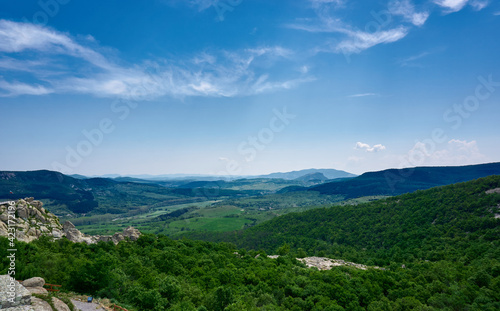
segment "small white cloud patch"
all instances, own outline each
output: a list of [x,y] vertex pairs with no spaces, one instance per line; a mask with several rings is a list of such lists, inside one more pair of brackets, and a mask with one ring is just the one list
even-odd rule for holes
[[357,142],[355,148],[355,149],[360,150],[364,150],[367,152],[376,152],[381,151],[386,149],[386,147],[385,146],[381,144],[377,144],[373,146],[371,146],[368,144],[360,142]]

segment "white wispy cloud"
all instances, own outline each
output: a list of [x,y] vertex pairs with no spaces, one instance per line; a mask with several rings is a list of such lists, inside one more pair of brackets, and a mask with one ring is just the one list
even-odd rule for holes
[[403,58],[397,60],[396,63],[403,67],[422,67],[422,66],[418,61],[435,54],[441,53],[445,51],[446,51],[446,47],[441,46],[424,51],[420,52],[420,53]]
[[0,96],[5,97],[21,95],[44,95],[49,94],[53,92],[52,90],[40,85],[31,85],[15,81],[13,82],[8,82],[4,80],[0,80]]
[[374,93],[362,93],[358,94],[355,94],[347,96],[347,97],[352,98],[361,97],[374,96],[378,96],[378,94]]
[[379,31],[372,33],[367,32],[358,30],[359,31],[345,31],[349,36],[349,38],[342,41],[337,45],[335,49],[337,52],[346,54],[359,53],[362,51],[377,45],[382,44],[390,43],[398,41],[405,37],[408,33],[408,28],[401,26],[397,28],[384,31]]
[[[372,11],[373,19],[368,21],[361,28],[357,28],[342,19],[338,9],[345,7],[345,0],[309,0],[316,14],[316,18],[297,18],[295,22],[286,24],[287,28],[315,33],[330,33],[338,35],[324,41],[311,50],[315,53],[324,52],[342,53],[347,57],[352,54],[358,53],[381,44],[393,43],[403,39],[408,35],[412,28],[423,26],[430,16],[430,10],[428,5],[423,9],[418,9],[412,0],[390,0],[386,10]],[[431,0],[431,2],[441,7],[446,13],[457,12],[468,4],[476,10],[482,10],[489,4],[489,0]],[[380,12],[388,16],[389,22],[381,22]],[[394,18],[400,16],[402,20]]]
[[467,4],[468,0],[433,0],[434,3],[444,8],[446,12],[456,12],[461,10]]
[[417,12],[413,3],[409,0],[402,0],[400,1],[394,1],[390,2],[388,7],[390,14],[397,15],[401,16],[416,26],[420,26],[424,25],[430,14],[428,11]]
[[162,2],[166,4],[171,6],[184,5],[194,8],[200,12],[205,10],[213,6],[218,4],[222,0],[162,0]]
[[404,67],[409,66],[415,66],[414,62],[425,57],[429,55],[431,55],[431,53],[427,51],[414,55],[401,60],[397,61],[397,63]]
[[[0,70],[24,72],[31,75],[24,81],[4,81],[0,85],[4,96],[26,95],[39,95],[51,93],[81,93],[104,97],[109,96],[131,97],[140,94],[142,99],[150,99],[165,96],[243,96],[283,89],[289,89],[314,79],[312,76],[292,70],[289,79],[273,79],[271,73],[263,71],[267,67],[271,72],[275,63],[283,60],[293,62],[294,51],[278,46],[267,46],[235,51],[221,51],[205,52],[183,59],[160,59],[127,66],[99,51],[104,49],[95,46],[95,42],[79,42],[68,34],[38,25],[0,20],[0,52],[4,52],[0,59]],[[38,61],[32,61],[33,54]]]
[[472,0],[468,3],[473,7],[474,10],[479,11],[487,7],[488,6],[490,1],[488,0]]
[[[392,43],[402,39],[408,34],[409,29],[402,25],[400,25],[387,29],[380,28],[373,31],[359,29],[343,21],[338,17],[336,17],[337,7],[343,4],[343,1],[318,1],[311,1],[317,15],[317,19],[298,19],[293,23],[285,24],[287,28],[315,33],[328,33],[337,34],[341,36],[340,38],[335,38],[335,43],[328,43],[314,49],[315,52],[329,52],[340,53],[347,55],[361,52],[377,45],[382,44]],[[423,23],[423,16],[414,19],[416,23]]]
[[478,11],[483,9],[487,7],[489,4],[489,0],[433,0],[434,3],[442,7],[443,8],[445,13],[450,13],[457,12],[461,10],[468,4],[474,9]]
[[376,152],[381,151],[386,149],[386,147],[385,146],[381,144],[377,144],[373,146],[371,146],[368,144],[360,142],[357,142],[355,148],[355,149],[360,150],[364,150],[367,152]]

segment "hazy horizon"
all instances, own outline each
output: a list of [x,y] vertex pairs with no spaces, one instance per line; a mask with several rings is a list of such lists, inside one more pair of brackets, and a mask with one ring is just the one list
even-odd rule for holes
[[499,106],[500,70],[498,30],[500,26],[500,3],[478,0],[445,1],[439,0],[395,0],[372,3],[348,0],[260,1],[157,0],[138,3],[134,1],[83,2],[51,0],[31,3],[7,2],[0,13],[0,87],[1,135],[0,170],[20,171],[45,169],[90,176],[110,174],[131,175],[195,174],[210,175],[260,175],[321,167],[331,168],[355,174],[392,168],[423,166],[456,166],[500,161]]

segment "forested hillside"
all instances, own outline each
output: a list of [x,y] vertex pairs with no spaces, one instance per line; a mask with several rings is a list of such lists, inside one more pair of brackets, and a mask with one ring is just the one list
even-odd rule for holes
[[[390,310],[500,310],[500,210],[500,176],[492,176],[480,180],[422,191],[356,206],[340,206],[281,216],[269,222],[223,237],[238,244],[195,241],[186,239],[174,240],[164,236],[142,235],[137,242],[121,242],[117,245],[101,242],[95,245],[75,244],[63,239],[54,242],[45,237],[29,244],[18,242],[16,279],[23,279],[34,276],[44,277],[48,283],[62,284],[64,289],[115,299],[132,310]],[[308,268],[294,259],[315,254],[372,265],[380,265],[383,269],[360,270],[353,267],[335,267],[327,272]],[[8,239],[0,238],[1,273],[5,273],[8,266]],[[282,255],[276,259],[267,258],[265,252]]]
[[492,176],[474,181],[435,188],[355,206],[344,205],[311,210],[301,213],[288,214],[240,232],[216,237],[224,240],[233,242],[242,247],[272,251],[286,243],[293,249],[301,248],[309,254],[330,255],[368,264],[387,265],[391,262],[412,262],[420,260],[447,260],[468,262],[483,257],[500,258],[499,242],[500,238],[500,193],[485,193],[491,189],[500,188],[500,176]]

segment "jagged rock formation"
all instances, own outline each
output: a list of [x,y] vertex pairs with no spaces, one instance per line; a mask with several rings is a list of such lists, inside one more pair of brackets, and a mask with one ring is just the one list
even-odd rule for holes
[[64,234],[70,241],[78,243],[83,242],[89,244],[93,244],[102,241],[106,242],[111,241],[116,244],[128,238],[133,241],[137,240],[141,234],[140,231],[130,226],[124,229],[122,233],[116,233],[113,235],[98,235],[92,236],[86,235],[79,231],[70,221],[66,221],[63,226],[64,230]]
[[100,235],[92,236],[86,235],[79,231],[71,222],[67,221],[62,226],[58,217],[43,208],[43,203],[32,198],[16,200],[13,205],[15,211],[9,210],[10,202],[4,202],[0,203],[0,236],[4,236],[8,237],[9,219],[12,226],[16,227],[16,238],[21,241],[30,242],[44,235],[48,235],[58,239],[65,237],[71,241],[77,243],[84,242],[88,244],[93,244],[102,241],[111,241],[116,244],[128,238],[133,241],[137,240],[141,234],[138,230],[132,227],[128,227],[121,233],[116,233],[113,235]]
[[8,221],[9,219],[15,223],[17,239],[26,242],[30,242],[38,238],[43,235],[51,235],[57,238],[62,237],[62,232],[63,228],[59,221],[58,217],[51,213],[46,211],[43,207],[43,203],[32,198],[28,198],[24,199],[21,199],[15,202],[15,214],[8,214],[9,203],[0,204],[0,236],[8,236]]

